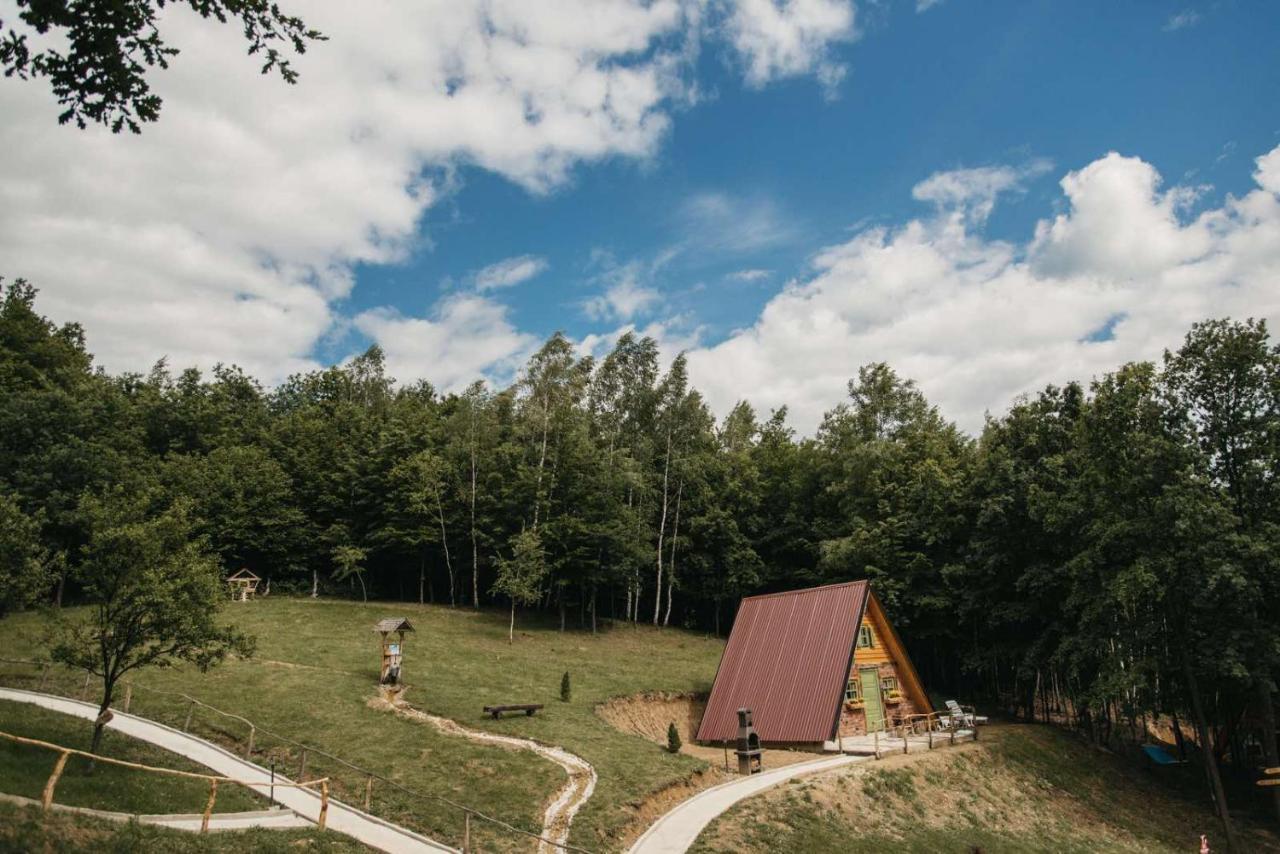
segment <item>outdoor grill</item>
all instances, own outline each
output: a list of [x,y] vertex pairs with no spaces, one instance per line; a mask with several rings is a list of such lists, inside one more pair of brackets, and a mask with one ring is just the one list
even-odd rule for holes
[[752,723],[752,713],[750,709],[741,708],[737,710],[739,722],[737,737],[736,755],[738,759],[739,773],[743,775],[758,773],[762,770],[762,753],[759,736]]

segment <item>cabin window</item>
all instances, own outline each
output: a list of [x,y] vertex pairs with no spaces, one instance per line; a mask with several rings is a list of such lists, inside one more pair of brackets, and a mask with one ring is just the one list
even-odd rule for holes
[[892,692],[898,690],[898,680],[894,677],[890,676],[881,678],[881,689],[885,692]]
[[855,677],[851,677],[847,683],[845,694],[845,701],[856,701],[860,699],[860,687],[859,680]]
[[871,627],[865,624],[860,626],[857,644],[857,648],[870,648],[875,646]]

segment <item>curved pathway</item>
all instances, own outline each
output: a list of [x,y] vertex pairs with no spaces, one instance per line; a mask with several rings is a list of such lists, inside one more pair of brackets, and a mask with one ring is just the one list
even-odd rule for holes
[[545,810],[543,818],[543,841],[539,842],[538,851],[542,854],[559,850],[556,845],[566,845],[574,816],[592,795],[598,779],[595,769],[583,759],[559,747],[550,747],[529,739],[502,735],[466,727],[454,720],[426,713],[405,704],[395,705],[388,704],[397,714],[429,723],[442,732],[479,742],[499,745],[510,748],[529,750],[562,767],[568,775],[568,780]]
[[[244,760],[216,745],[159,723],[113,710],[113,718],[107,728],[153,744],[192,760],[211,769],[217,774],[252,783],[251,788],[263,795],[267,794],[271,777],[270,770]],[[456,851],[448,846],[330,798],[327,819],[327,828],[350,836],[369,846],[383,851],[409,854]],[[96,719],[98,710],[96,705],[56,696],[0,687],[0,699],[29,703],[92,721]],[[319,818],[320,794],[297,788],[276,788],[275,797],[278,802],[313,822]],[[292,782],[277,773],[277,782]]]
[[656,821],[629,849],[629,854],[679,854],[686,851],[712,821],[741,800],[796,777],[832,770],[843,766],[865,761],[870,757],[841,755],[782,767],[733,780],[705,790],[678,805]]

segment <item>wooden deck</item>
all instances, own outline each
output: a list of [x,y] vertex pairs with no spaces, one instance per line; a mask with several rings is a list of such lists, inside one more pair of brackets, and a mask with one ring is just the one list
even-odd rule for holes
[[912,753],[935,749],[942,749],[962,742],[975,740],[977,736],[974,729],[963,728],[955,731],[936,731],[929,733],[907,734],[905,738],[893,732],[882,732],[865,735],[845,737],[837,741],[829,741],[824,744],[824,751],[878,757],[898,753]]

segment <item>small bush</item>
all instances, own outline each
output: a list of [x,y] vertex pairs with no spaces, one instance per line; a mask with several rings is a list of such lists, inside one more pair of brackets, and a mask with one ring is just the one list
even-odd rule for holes
[[673,754],[678,753],[682,745],[681,739],[675,723],[670,722],[667,733],[667,743],[668,751]]
[[569,702],[571,698],[571,688],[570,675],[567,671],[563,674],[560,686],[560,699],[564,702]]

